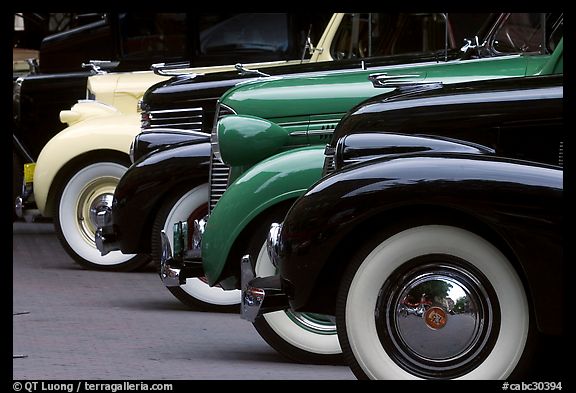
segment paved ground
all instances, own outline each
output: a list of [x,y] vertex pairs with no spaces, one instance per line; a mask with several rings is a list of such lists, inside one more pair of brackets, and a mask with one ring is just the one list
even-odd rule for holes
[[13,379],[42,380],[60,379],[65,380],[243,380],[352,380],[356,378],[346,366],[297,365],[286,361],[261,338],[252,325],[233,313],[212,313],[189,310],[168,292],[154,271],[123,273],[96,272],[82,269],[65,253],[56,237],[51,224],[36,224],[14,223],[13,231]]
[[[171,295],[151,268],[144,272],[118,273],[98,272],[81,269],[64,251],[55,236],[52,223],[34,224],[14,223],[13,231],[13,380],[294,380],[356,380],[347,366],[324,366],[295,364],[285,360],[262,339],[251,325],[233,313],[213,313],[189,310]],[[569,364],[559,354],[563,347],[567,353],[568,344],[557,341],[550,341],[547,352],[539,355],[533,381],[559,381],[565,375],[559,367]]]

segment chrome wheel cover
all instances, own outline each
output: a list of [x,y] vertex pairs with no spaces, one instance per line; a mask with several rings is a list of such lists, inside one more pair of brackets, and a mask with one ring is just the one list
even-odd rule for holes
[[402,266],[385,282],[380,292],[375,313],[377,331],[381,343],[395,363],[413,375],[428,378],[443,377],[455,378],[469,372],[480,364],[491,350],[498,335],[500,310],[495,292],[484,275],[475,268],[464,261],[450,255],[427,255],[416,259]]

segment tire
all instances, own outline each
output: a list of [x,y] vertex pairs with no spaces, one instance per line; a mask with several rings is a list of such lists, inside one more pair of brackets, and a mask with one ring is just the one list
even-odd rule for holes
[[13,217],[13,222],[17,221],[18,219],[15,208],[15,202],[16,198],[20,195],[22,191],[23,181],[23,166],[22,161],[18,154],[13,150],[13,192],[11,204],[12,215]]
[[[334,318],[325,315],[297,312],[290,310],[283,310],[264,314],[256,318],[253,325],[263,339],[273,348],[288,360],[299,363],[312,364],[343,364],[344,360],[338,338]],[[248,251],[252,261],[255,261],[255,272],[257,277],[262,277],[274,275],[276,271],[269,258],[266,249],[265,241],[271,223],[281,221],[284,217],[287,209],[280,209],[259,224],[259,228],[252,238]]]
[[[358,379],[407,379],[411,378],[474,379],[506,379],[524,363],[530,329],[529,307],[523,285],[513,266],[495,246],[472,232],[452,226],[438,225],[423,225],[409,228],[389,235],[383,233],[366,243],[353,258],[344,276],[339,290],[336,313],[338,333],[348,364]],[[417,302],[423,313],[414,313],[403,316],[400,309]]]
[[149,263],[151,258],[147,255],[123,254],[119,251],[114,251],[102,257],[95,244],[95,232],[97,227],[89,208],[106,202],[110,207],[112,198],[116,186],[129,165],[128,161],[115,158],[103,158],[102,160],[85,162],[63,180],[57,188],[54,209],[54,222],[57,236],[66,252],[82,267],[93,270],[112,271],[131,271],[141,268]]
[[[153,262],[159,269],[161,252],[160,231],[164,229],[171,243],[173,238],[173,225],[180,221],[189,220],[190,224],[196,219],[202,219],[207,214],[208,184],[203,184],[191,190],[178,192],[165,200],[159,210],[154,222],[152,230],[152,241],[151,245]],[[189,278],[184,285],[177,287],[167,287],[170,292],[185,305],[193,309],[201,309],[207,311],[238,312],[240,303],[240,290],[225,290],[217,286],[211,288],[203,278]]]

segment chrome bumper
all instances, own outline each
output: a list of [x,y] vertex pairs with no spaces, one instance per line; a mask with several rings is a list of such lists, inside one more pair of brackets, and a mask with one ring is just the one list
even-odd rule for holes
[[115,231],[112,224],[112,210],[108,207],[97,212],[95,216],[95,220],[98,228],[95,233],[95,241],[97,249],[100,251],[102,256],[106,255],[110,252],[120,250],[119,242]]
[[181,269],[178,267],[172,267],[175,265],[175,261],[172,257],[172,253],[170,243],[168,238],[165,232],[161,230],[161,249],[160,276],[162,281],[166,287],[175,287],[180,286],[180,273]]
[[255,276],[251,261],[249,255],[245,255],[241,260],[241,318],[253,322],[260,316],[266,313],[287,309],[290,307],[287,295],[283,291],[280,276],[256,277]]
[[160,277],[166,287],[177,287],[186,283],[187,278],[201,277],[205,275],[201,261],[196,256],[198,249],[191,252],[185,252],[185,242],[182,240],[187,238],[187,233],[182,231],[182,223],[177,223],[174,227],[174,239],[175,249],[176,256],[173,256],[171,245],[165,231],[160,231],[161,240]]

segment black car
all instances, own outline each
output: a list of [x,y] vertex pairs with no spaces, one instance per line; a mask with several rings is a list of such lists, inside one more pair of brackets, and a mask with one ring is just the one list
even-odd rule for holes
[[335,316],[339,340],[349,365],[359,379],[449,378],[506,379],[530,370],[531,358],[543,337],[563,334],[565,302],[563,246],[562,236],[563,208],[563,76],[547,76],[464,83],[453,85],[403,86],[393,93],[373,98],[355,108],[340,122],[326,151],[325,177],[310,188],[290,209],[282,224],[274,224],[270,229],[267,248],[278,275],[253,279],[252,261],[245,257],[242,262],[242,316],[252,321],[266,313],[284,308]]

